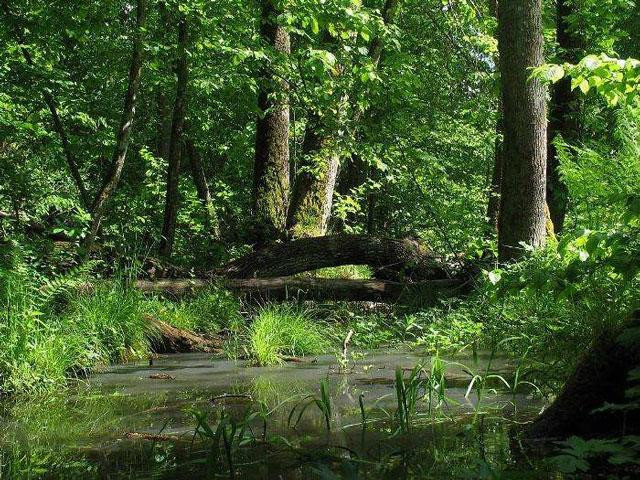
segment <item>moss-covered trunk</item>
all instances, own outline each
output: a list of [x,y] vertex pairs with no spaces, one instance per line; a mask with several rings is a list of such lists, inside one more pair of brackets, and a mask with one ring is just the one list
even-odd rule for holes
[[303,146],[304,158],[293,189],[287,222],[287,228],[291,237],[295,238],[321,236],[325,235],[331,211],[336,181],[340,160],[339,154],[336,150],[330,135],[326,135],[321,132],[320,119],[314,115],[310,120]]
[[[288,88],[287,82],[274,74],[273,69],[264,67],[259,80],[260,86],[258,101],[260,113],[257,123],[255,151],[253,192],[252,196],[253,224],[253,237],[257,245],[262,245],[283,236],[285,231],[290,183],[289,178],[289,109],[287,96]],[[283,26],[278,24],[277,17],[281,12],[277,9],[274,0],[262,0],[261,24],[260,33],[263,40],[279,54],[288,55],[290,51],[290,41],[289,34]]]

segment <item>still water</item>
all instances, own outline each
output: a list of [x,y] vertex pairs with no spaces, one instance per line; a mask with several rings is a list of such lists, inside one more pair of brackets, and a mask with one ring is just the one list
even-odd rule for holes
[[[0,478],[99,478],[112,479],[135,478],[182,479],[210,478],[285,479],[394,478],[561,478],[520,444],[518,433],[544,406],[543,400],[531,394],[531,388],[513,388],[515,363],[485,354],[444,359],[433,369],[433,359],[414,352],[380,351],[363,352],[343,367],[335,356],[317,356],[275,367],[252,367],[245,362],[214,358],[206,354],[180,354],[156,358],[150,367],[148,360],[110,367],[56,395],[15,399],[4,405],[1,413]],[[412,368],[422,364],[424,371],[411,382]],[[397,374],[402,376],[406,385],[398,391]]]

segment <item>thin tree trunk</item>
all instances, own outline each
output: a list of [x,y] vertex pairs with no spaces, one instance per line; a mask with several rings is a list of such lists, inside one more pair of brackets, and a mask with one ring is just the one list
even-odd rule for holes
[[[54,128],[60,139],[69,170],[73,179],[79,194],[82,204],[85,209],[89,209],[91,204],[88,192],[85,186],[72,150],[63,124],[58,112],[55,99],[49,91],[43,90],[43,97],[52,117]],[[17,39],[20,44],[20,50],[25,60],[30,67],[34,68],[35,65],[30,53],[25,46],[26,42],[22,30],[15,24],[13,29]],[[7,0],[2,0],[2,9],[9,23],[11,23],[11,14]]]
[[[503,172],[504,155],[503,146],[504,126],[503,117],[503,105],[501,95],[498,98],[496,112],[497,116],[496,121],[496,139],[494,143],[494,158],[487,211],[487,216],[490,229],[497,234],[499,227],[498,223],[499,217],[501,188]],[[490,12],[497,20],[498,16],[498,0],[489,0],[489,7]],[[499,54],[494,54],[494,61],[497,71],[499,71]]]
[[502,106],[502,101],[498,101],[498,106],[496,128],[496,138],[494,146],[494,162],[490,188],[488,205],[487,210],[487,215],[490,227],[492,231],[497,233],[499,230],[499,223],[500,201],[504,162],[504,154],[502,136],[504,132]]
[[146,0],[137,0],[136,26],[130,67],[128,84],[121,121],[116,136],[116,145],[113,155],[111,169],[94,200],[91,211],[92,216],[90,228],[84,243],[86,250],[92,246],[109,202],[118,185],[125,162],[135,113],[135,109],[143,62],[143,49],[144,29],[146,17]]
[[[371,174],[371,168],[363,160],[359,154],[355,153],[351,157],[346,166],[344,174],[340,182],[340,189],[342,194],[348,194],[355,188],[363,184]],[[383,21],[386,25],[390,25],[394,23],[400,4],[400,0],[386,0],[381,12]],[[384,49],[384,45],[382,39],[377,35],[372,41],[369,47],[369,54],[373,65],[378,68]],[[375,194],[371,193],[367,195],[367,231],[373,226],[373,208],[375,205]],[[371,112],[367,110],[356,114],[354,118],[354,124],[358,123]],[[357,131],[354,136],[358,138],[359,134]]]
[[189,161],[192,174],[198,197],[203,207],[205,222],[205,227],[214,239],[220,239],[219,223],[213,203],[209,187],[199,153],[191,138],[186,138],[185,143],[186,155]]
[[171,256],[175,239],[176,222],[179,205],[179,179],[182,144],[182,135],[184,124],[187,91],[188,69],[186,48],[187,44],[187,20],[183,14],[178,21],[178,54],[176,66],[177,73],[176,96],[173,110],[172,125],[169,148],[169,152],[164,217],[162,232],[162,237],[159,250],[161,255],[167,257]]
[[444,297],[466,293],[461,280],[455,279],[440,279],[414,283],[404,283],[373,279],[362,280],[319,278],[276,277],[264,279],[166,279],[154,281],[140,280],[136,281],[136,287],[145,292],[161,293],[176,298],[191,294],[195,291],[218,286],[226,288],[237,294],[249,296],[261,301],[286,300],[311,300],[397,302],[415,303],[417,297],[430,301],[429,305]]
[[[547,197],[551,220],[556,233],[561,233],[564,225],[568,202],[568,188],[560,177],[558,153],[555,142],[560,134],[565,142],[575,140],[579,134],[578,114],[579,106],[578,96],[571,90],[571,79],[565,78],[553,86],[550,117],[548,131]],[[556,20],[557,24],[557,39],[561,52],[561,56],[564,61],[574,62],[578,60],[580,48],[580,39],[569,29],[568,18],[573,12],[573,4],[567,0],[557,0]]]
[[530,68],[540,66],[543,61],[542,10],[541,0],[505,0],[499,2],[499,46],[505,133],[504,146],[504,160],[501,203],[499,219],[499,255],[501,260],[505,261],[517,258],[524,252],[520,242],[536,247],[544,245],[546,238],[546,134],[546,101],[544,88],[538,79],[529,80]]
[[[286,225],[290,181],[289,176],[289,108],[287,95],[288,85],[286,81],[277,78],[265,68],[261,74],[258,104],[261,113],[257,121],[255,152],[254,177],[252,197],[252,207],[254,218],[253,234],[257,245],[262,245],[283,236]],[[283,26],[278,25],[276,16],[280,13],[276,7],[275,0],[262,0],[261,24],[260,33],[263,40],[281,54],[290,55],[290,36]]]

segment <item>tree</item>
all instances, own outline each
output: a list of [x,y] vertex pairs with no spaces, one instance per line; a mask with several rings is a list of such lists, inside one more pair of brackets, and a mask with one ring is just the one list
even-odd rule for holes
[[97,194],[92,205],[90,227],[84,242],[86,249],[91,247],[97,234],[108,203],[116,189],[118,185],[126,159],[134,117],[143,61],[143,34],[146,18],[146,0],[137,0],[136,19],[136,29],[133,44],[129,73],[128,85],[120,124],[116,136],[116,145],[114,150],[110,169],[101,188]]
[[[500,200],[504,158],[503,151],[503,144],[502,140],[504,131],[503,116],[503,108],[501,96],[499,95],[497,101],[496,112],[497,116],[496,123],[496,138],[494,144],[493,166],[487,211],[487,216],[491,230],[496,233],[498,232],[498,224],[500,205]],[[498,17],[498,0],[490,0],[489,4],[490,12],[497,20]],[[498,71],[499,71],[500,60],[498,55],[494,55],[494,62]]]
[[[579,102],[576,92],[572,90],[570,78],[565,77],[553,86],[548,132],[547,187],[547,202],[555,232],[560,233],[563,229],[568,201],[568,190],[566,185],[560,177],[558,151],[555,143],[560,137],[566,142],[571,142],[579,136],[579,122],[578,118]],[[574,12],[573,0],[557,0],[556,7],[557,42],[560,49],[560,56],[563,61],[574,63],[578,61],[582,42],[576,32],[572,31],[569,22],[569,18]]]
[[529,80],[530,70],[543,64],[542,0],[506,0],[499,3],[499,46],[504,116],[504,159],[501,204],[499,219],[499,255],[501,260],[505,261],[517,258],[523,253],[521,242],[536,247],[542,246],[546,239],[546,204],[545,200],[546,182],[546,101],[543,85],[537,78]]
[[169,147],[166,196],[165,200],[164,221],[162,231],[162,237],[160,245],[160,253],[166,257],[170,257],[172,252],[175,238],[176,222],[179,203],[179,178],[182,147],[182,134],[184,125],[188,75],[187,50],[187,20],[184,14],[181,14],[178,24],[178,32],[176,72],[177,76],[176,92],[173,110],[172,123]]
[[[288,87],[287,81],[277,77],[271,67],[264,66],[259,79],[260,88],[258,98],[259,116],[257,120],[254,165],[254,177],[252,195],[253,225],[253,235],[258,246],[283,236],[285,229],[289,195],[289,108],[287,95]],[[278,16],[281,12],[275,0],[262,0],[260,35],[263,41],[278,54],[290,55],[290,37],[286,29],[278,23]]]
[[204,225],[206,229],[214,239],[219,239],[220,235],[219,223],[211,195],[209,186],[199,152],[191,138],[185,138],[185,152],[188,159],[193,179],[195,185],[199,200],[203,207],[204,213]]

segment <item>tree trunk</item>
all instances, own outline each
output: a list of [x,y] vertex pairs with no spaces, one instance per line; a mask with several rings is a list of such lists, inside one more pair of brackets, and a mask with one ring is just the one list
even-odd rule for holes
[[633,319],[624,326],[601,335],[579,363],[575,371],[566,383],[563,390],[553,403],[527,430],[527,436],[534,438],[567,437],[573,435],[579,435],[640,433],[640,419],[637,411],[628,413],[623,410],[612,410],[594,413],[594,410],[607,404],[623,404],[630,399],[625,398],[625,393],[634,384],[629,378],[629,373],[640,365],[640,315],[637,311]]
[[545,90],[538,79],[529,80],[530,68],[539,66],[543,63],[542,9],[541,0],[505,0],[499,2],[499,46],[505,133],[504,144],[504,160],[501,203],[499,219],[499,256],[502,261],[518,258],[525,250],[520,246],[521,241],[536,248],[545,244],[546,238],[545,194],[546,188],[546,106]]
[[[490,230],[494,233],[498,232],[499,225],[498,225],[500,205],[501,187],[503,172],[504,155],[503,148],[504,127],[503,116],[503,107],[501,95],[497,98],[496,117],[496,129],[495,127],[496,138],[494,144],[494,157],[487,211],[487,216]],[[490,0],[489,5],[489,9],[492,16],[498,19],[498,0]],[[497,71],[499,72],[500,59],[498,54],[494,54],[493,58]]]
[[335,150],[331,136],[321,132],[321,121],[317,115],[312,115],[305,136],[303,147],[304,160],[296,180],[292,194],[287,221],[287,228],[291,237],[296,238],[322,236],[326,234],[329,219],[333,202],[333,197],[340,160],[339,154]]
[[158,119],[156,135],[156,153],[158,157],[168,160],[172,125],[170,112],[167,103],[167,99],[165,94],[160,91],[156,95],[157,106],[158,110]]
[[[344,174],[340,180],[340,190],[343,195],[348,195],[354,189],[362,185],[371,174],[371,168],[361,157],[358,153],[353,153],[349,161],[346,166]],[[383,21],[387,26],[393,24],[398,11],[400,0],[386,0],[381,12]],[[373,38],[369,47],[369,54],[373,65],[378,68],[384,49],[383,39],[377,36]],[[376,196],[374,193],[368,193],[366,201],[367,216],[366,227],[366,232],[372,232],[374,228]],[[365,117],[370,114],[370,110],[357,112],[354,118],[354,125],[359,122]],[[356,131],[353,136],[358,139],[360,133]]]
[[136,29],[133,44],[133,48],[129,74],[128,88],[126,93],[122,116],[116,139],[116,145],[113,156],[111,169],[94,200],[91,211],[92,218],[89,231],[83,245],[88,249],[92,246],[98,231],[108,203],[116,189],[119,182],[126,158],[135,112],[136,101],[138,92],[143,61],[143,45],[145,18],[146,0],[137,0]]
[[[288,204],[289,186],[289,108],[287,95],[288,85],[286,81],[276,78],[274,74],[265,68],[261,73],[258,103],[260,114],[257,121],[252,202],[254,220],[253,235],[258,246],[282,237],[285,229]],[[263,40],[281,54],[288,55],[290,51],[290,38],[285,28],[277,23],[278,12],[274,0],[262,0],[261,24],[260,33]]]
[[182,14],[178,22],[178,34],[176,71],[177,77],[175,102],[173,110],[171,134],[170,138],[164,218],[160,248],[160,254],[168,258],[172,253],[175,237],[177,215],[179,204],[179,178],[182,147],[182,135],[184,123],[187,92],[188,69],[186,48],[187,44],[187,20]]
[[[63,124],[58,112],[55,100],[53,96],[48,90],[43,90],[43,96],[46,104],[51,114],[55,131],[59,136],[68,167],[79,194],[82,204],[85,209],[89,209],[91,206],[90,198],[85,186]],[[31,67],[35,66],[34,62],[30,53],[25,47],[26,43],[23,33],[19,26],[15,25],[13,30],[17,39],[20,44],[20,50],[27,64]],[[3,12],[9,23],[11,23],[11,14],[7,0],[2,0],[2,6]]]
[[215,273],[231,278],[266,278],[286,276],[327,267],[346,265],[367,265],[374,269],[377,278],[397,278],[400,274],[404,279],[415,280],[442,279],[450,277],[443,262],[430,249],[413,239],[393,239],[360,235],[337,235],[295,240],[287,243],[270,246],[231,262]]
[[[556,233],[562,233],[568,202],[568,190],[566,185],[560,177],[558,152],[555,143],[559,135],[565,140],[569,142],[578,138],[579,132],[578,114],[579,108],[579,98],[571,88],[571,79],[565,77],[553,86],[550,117],[548,131],[547,198],[551,219]],[[561,52],[561,60],[574,63],[578,61],[580,49],[580,40],[574,33],[569,30],[568,18],[573,12],[573,4],[567,0],[557,0],[557,39]]]
[[454,295],[461,292],[462,281],[455,279],[432,280],[412,284],[372,279],[368,280],[278,277],[265,279],[230,279],[218,280],[196,279],[168,279],[156,281],[138,280],[135,285],[144,292],[167,294],[175,299],[214,285],[220,285],[239,295],[247,296],[264,302],[274,300],[359,301],[410,303],[417,298],[433,302],[437,299]]
[[204,212],[204,219],[205,227],[214,239],[219,239],[220,235],[218,218],[214,207],[208,183],[198,150],[193,142],[190,138],[185,138],[185,145],[186,155],[188,158],[193,178],[196,188],[199,200],[201,202]]

